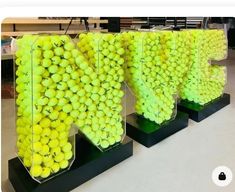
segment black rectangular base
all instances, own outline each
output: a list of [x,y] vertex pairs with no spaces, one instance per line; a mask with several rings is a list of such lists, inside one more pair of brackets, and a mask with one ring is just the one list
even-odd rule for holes
[[178,105],[178,110],[189,114],[189,118],[197,122],[199,122],[216,112],[222,108],[230,104],[230,95],[225,93],[222,96],[216,99],[205,105],[204,106],[196,103],[184,100],[181,101]]
[[174,120],[169,121],[163,124],[164,125],[159,125],[154,122],[144,118],[143,116],[138,115],[134,113],[127,116],[126,121],[127,125],[126,126],[126,131],[128,136],[147,147],[150,147],[168,137],[184,128],[188,126],[188,114],[182,113],[184,112],[179,112]]
[[38,183],[32,179],[18,158],[11,159],[8,163],[9,175],[9,179],[16,192],[67,192],[75,188],[98,175],[108,169],[114,166],[124,160],[133,155],[133,141],[129,138],[125,138],[122,144],[119,145],[108,151],[102,153],[94,146],[84,139],[77,135],[76,140],[76,158],[73,164],[69,170],[41,184]]

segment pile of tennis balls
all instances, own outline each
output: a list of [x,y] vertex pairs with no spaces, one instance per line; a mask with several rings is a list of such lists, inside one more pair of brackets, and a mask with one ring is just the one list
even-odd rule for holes
[[125,68],[126,72],[126,80],[131,89],[136,97],[136,104],[135,106],[137,114],[143,115],[146,118],[159,124],[161,124],[175,116],[176,95],[177,91],[183,80],[190,66],[190,61],[188,57],[189,52],[188,47],[190,44],[190,35],[187,31],[183,32],[171,31],[159,31],[157,32],[126,32],[122,34],[124,47],[126,48],[125,54],[126,64]]
[[226,68],[223,66],[213,65],[209,64],[210,60],[221,60],[226,56],[227,52],[227,44],[225,36],[222,30],[191,30],[190,33],[193,39],[191,47],[191,53],[190,57],[192,62],[192,65],[187,77],[183,83],[180,95],[182,99],[185,99],[203,105],[217,98],[223,94],[224,87],[226,82]]
[[123,66],[124,60],[122,57],[124,50],[121,46],[121,37],[108,34],[95,34],[89,33],[80,35],[80,40],[77,48],[75,43],[66,35],[59,36],[55,35],[50,36],[46,35],[27,35],[18,40],[18,49],[16,56],[17,71],[16,88],[18,95],[16,102],[18,107],[17,114],[17,131],[18,137],[17,142],[18,154],[25,166],[29,169],[32,176],[36,178],[46,178],[60,170],[67,168],[70,164],[74,157],[72,144],[68,141],[70,128],[72,124],[77,125],[78,129],[98,147],[103,150],[107,149],[111,146],[121,141],[125,134],[123,126],[121,113],[122,109],[122,98],[124,93],[121,89],[121,84],[124,80],[124,73]]
[[75,88],[79,89],[76,85],[76,80],[79,76],[79,72],[73,70],[75,60],[72,55],[73,51],[77,51],[74,45],[69,37],[64,35],[60,36],[49,36],[27,35],[17,41],[18,47],[16,63],[17,67],[16,91],[19,93],[16,102],[18,107],[17,112],[17,132],[18,136],[17,140],[18,154],[24,164],[29,170],[31,175],[36,178],[45,178],[66,168],[69,166],[74,157],[72,144],[68,140],[70,128],[73,121],[71,114],[74,112],[71,103],[71,99],[77,96]]
[[122,97],[125,95],[121,88],[121,84],[124,80],[124,72],[123,68],[124,60],[122,57],[124,53],[121,42],[121,36],[112,34],[88,33],[84,34],[80,34],[79,38],[78,47],[84,57],[81,59],[76,58],[76,62],[85,73],[81,79],[82,85],[81,89],[78,93],[81,103],[84,98],[84,103],[80,104],[84,110],[80,115],[79,119],[76,123],[84,134],[98,147],[103,150],[121,141],[125,135],[125,131],[123,127],[121,114],[122,108]]

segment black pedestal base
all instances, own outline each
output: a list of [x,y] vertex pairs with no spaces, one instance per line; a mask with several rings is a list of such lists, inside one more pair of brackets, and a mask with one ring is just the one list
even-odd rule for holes
[[179,112],[174,120],[169,121],[162,125],[159,125],[145,118],[134,113],[127,116],[126,120],[127,124],[126,129],[127,135],[133,139],[147,147],[150,147],[166,138],[184,128],[188,126],[188,114],[182,113],[184,112]]
[[67,192],[75,188],[98,175],[108,169],[119,163],[124,160],[133,155],[133,144],[132,139],[126,138],[123,143],[106,152],[102,152],[82,138],[77,135],[76,142],[76,158],[70,170],[47,181],[41,184],[38,183],[32,179],[17,157],[8,161],[9,175],[9,179],[14,188],[16,192]]
[[184,100],[181,101],[178,105],[178,110],[189,114],[190,119],[195,120],[193,121],[199,122],[216,112],[222,108],[230,104],[230,95],[225,93],[220,97],[207,104],[203,106],[199,104],[192,102]]

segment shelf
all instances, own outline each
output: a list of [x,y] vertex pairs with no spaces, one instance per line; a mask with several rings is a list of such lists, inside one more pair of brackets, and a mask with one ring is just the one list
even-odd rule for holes
[[[70,19],[39,19],[35,17],[31,18],[8,18],[4,20],[3,20],[2,24],[68,24],[70,21]],[[103,24],[108,23],[108,20],[90,19],[88,19],[88,23],[91,24]],[[77,19],[72,21],[73,24],[80,24],[80,20]],[[84,23],[84,21],[81,22]]]
[[[51,34],[60,34],[60,35],[65,33],[65,31],[63,30],[59,30],[57,31],[17,31],[13,32],[15,31],[1,32],[2,37],[3,36],[20,36],[28,34],[48,34],[46,33]],[[67,34],[78,34],[83,32],[87,32],[84,30],[69,30],[68,29]],[[90,32],[108,32],[108,30],[106,29],[91,29]]]

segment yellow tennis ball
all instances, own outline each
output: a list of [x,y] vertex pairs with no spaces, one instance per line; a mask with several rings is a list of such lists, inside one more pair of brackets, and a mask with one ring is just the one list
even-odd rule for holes
[[52,167],[51,165],[51,170],[55,173],[57,173],[58,172],[60,168],[60,164],[58,163],[53,163]]
[[42,171],[40,175],[42,178],[47,178],[50,174],[50,169],[48,167],[44,167],[42,170]]
[[54,139],[50,141],[48,145],[49,145],[50,148],[54,148],[58,146],[59,145],[59,141],[56,139]]
[[47,137],[42,137],[40,141],[43,145],[45,145],[49,142],[49,138]]
[[42,150],[42,146],[41,142],[34,142],[32,145],[33,151],[36,152],[40,152]]
[[62,146],[66,145],[67,141],[67,138],[65,139],[60,140],[59,145],[60,147],[64,147]]
[[105,149],[106,148],[108,148],[109,144],[110,143],[105,140],[104,140],[100,142],[101,147]]
[[56,162],[62,162],[60,161],[64,160],[64,154],[60,152],[60,153],[55,156],[54,159]]
[[34,153],[32,156],[32,165],[40,165],[41,164],[43,159],[41,155]]
[[71,159],[73,155],[72,151],[71,151],[64,153],[64,159],[66,160],[70,160]]
[[39,177],[41,175],[42,171],[42,167],[38,165],[35,165],[31,167],[30,170],[30,174],[34,177]]
[[63,169],[67,168],[69,164],[70,163],[66,160],[62,160],[59,164],[60,164],[60,168]]
[[[49,154],[49,150],[50,150],[48,146],[49,145],[44,144],[46,145],[43,145],[41,151],[39,152],[41,155],[45,155]],[[49,140],[49,139],[48,138],[48,140]]]
[[41,134],[42,130],[41,126],[39,125],[33,125],[33,129],[31,130],[33,130],[33,134]]
[[68,152],[72,150],[72,146],[71,143],[67,143],[63,146],[62,150],[65,152]]

